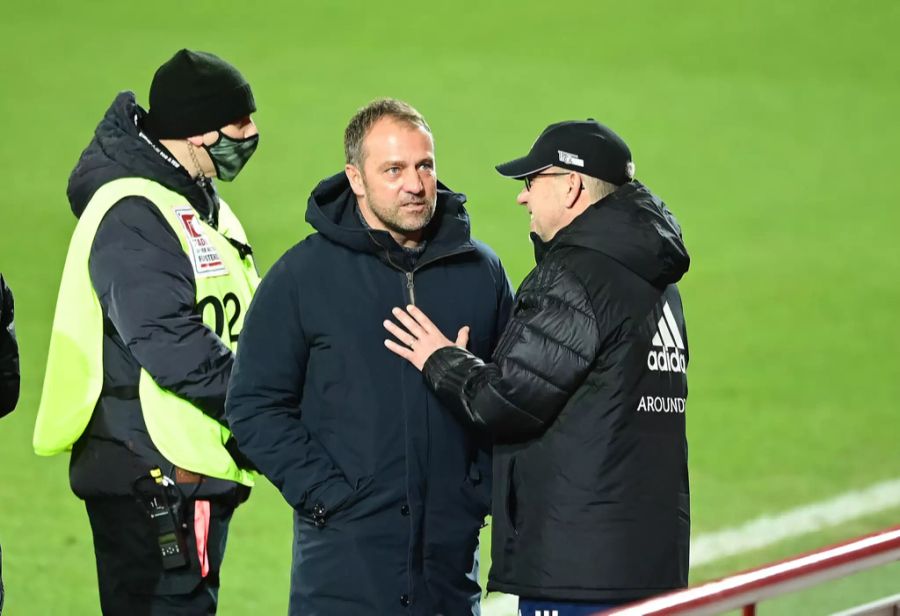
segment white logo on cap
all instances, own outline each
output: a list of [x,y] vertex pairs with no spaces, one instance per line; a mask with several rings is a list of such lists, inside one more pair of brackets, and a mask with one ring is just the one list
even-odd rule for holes
[[626,174],[629,179],[633,179],[635,176],[635,165],[632,161],[628,161],[626,165]]
[[580,167],[584,167],[584,161],[576,155],[574,154],[559,150],[558,149],[559,160],[564,163]]

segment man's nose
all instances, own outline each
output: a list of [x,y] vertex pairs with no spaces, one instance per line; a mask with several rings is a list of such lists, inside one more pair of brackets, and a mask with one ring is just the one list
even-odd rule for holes
[[409,193],[418,195],[424,192],[424,184],[417,168],[411,167],[406,170],[404,174],[404,181],[403,190]]
[[516,202],[520,205],[526,205],[528,202],[529,194],[527,189],[523,185],[523,187],[519,193],[516,198]]

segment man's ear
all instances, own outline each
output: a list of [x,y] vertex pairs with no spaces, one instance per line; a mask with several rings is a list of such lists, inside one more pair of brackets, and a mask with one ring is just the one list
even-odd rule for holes
[[566,182],[567,190],[565,197],[565,205],[566,209],[570,209],[573,207],[580,197],[585,188],[583,184],[583,179],[579,173],[572,172],[565,178]]
[[191,136],[186,139],[190,144],[198,148],[204,146],[204,135],[197,135],[195,136]]
[[351,186],[351,188],[357,197],[361,197],[365,195],[365,190],[361,172],[355,165],[349,163],[345,165],[345,173]]

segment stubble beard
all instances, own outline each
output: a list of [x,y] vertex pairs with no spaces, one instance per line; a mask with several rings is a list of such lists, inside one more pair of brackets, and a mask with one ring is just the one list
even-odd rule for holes
[[[375,199],[364,182],[366,203],[371,213],[390,231],[401,234],[417,232],[425,228],[433,218],[436,206],[436,198],[430,201],[426,198],[416,198],[405,200],[387,207]],[[403,207],[410,204],[426,205],[425,209],[419,214],[412,215],[408,213],[404,216]]]

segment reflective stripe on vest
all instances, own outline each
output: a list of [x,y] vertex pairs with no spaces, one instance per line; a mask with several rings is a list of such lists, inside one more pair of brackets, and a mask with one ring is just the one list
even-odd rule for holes
[[[220,201],[218,232],[202,221],[184,197],[152,181],[138,178],[126,178],[107,183],[95,193],[79,220],[70,243],[58,297],[42,394],[33,440],[34,450],[40,455],[51,455],[69,450],[86,429],[103,387],[103,313],[89,276],[88,261],[94,237],[105,214],[121,199],[131,196],[145,197],[155,205],[175,232],[193,268],[197,291],[196,304],[205,324],[218,334],[226,346],[235,351],[244,316],[260,278],[250,256],[243,258],[227,238],[247,244],[241,224],[225,203]],[[164,457],[177,466],[201,474],[253,485],[252,473],[238,467],[223,446],[230,435],[228,430],[184,399],[156,385],[151,376],[141,369],[139,395],[147,430],[154,444]]]

